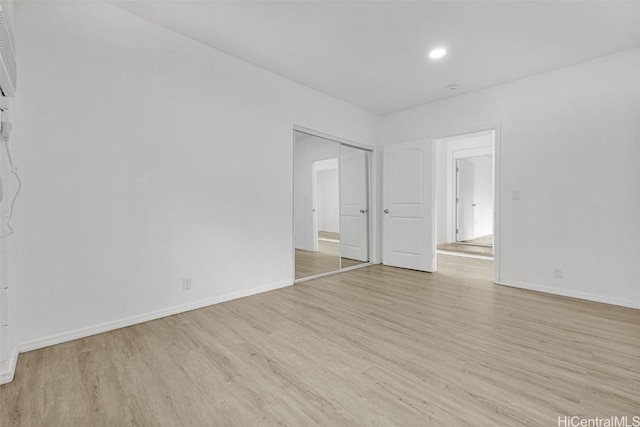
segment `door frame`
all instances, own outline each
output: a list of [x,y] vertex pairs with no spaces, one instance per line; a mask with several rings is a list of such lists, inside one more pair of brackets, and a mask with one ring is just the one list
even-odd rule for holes
[[312,165],[312,178],[311,176],[312,184],[312,201],[313,205],[312,210],[313,210],[312,221],[312,232],[314,237],[312,246],[315,253],[319,250],[318,235],[318,219],[317,186],[317,161],[314,161]]
[[[500,283],[501,277],[500,263],[501,255],[501,238],[502,234],[501,223],[501,152],[501,122],[454,129],[439,133],[435,136],[431,138],[434,150],[438,141],[486,131],[493,131],[493,142],[492,153],[493,157],[494,207],[493,241],[494,261],[494,283]],[[434,234],[437,227],[437,218],[434,218]],[[437,191],[435,179],[433,185],[433,192]],[[437,238],[434,241],[437,247]],[[454,165],[453,171],[456,171]],[[455,179],[452,184],[455,185]],[[455,157],[452,162],[455,162]]]

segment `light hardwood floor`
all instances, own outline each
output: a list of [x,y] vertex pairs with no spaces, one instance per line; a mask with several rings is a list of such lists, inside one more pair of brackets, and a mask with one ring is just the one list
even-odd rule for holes
[[0,387],[1,426],[250,426],[260,425],[311,426],[557,426],[558,415],[599,416],[640,415],[640,311],[492,285],[490,261],[438,256],[439,272],[434,274],[377,266],[361,269],[27,353],[20,356],[14,383]]

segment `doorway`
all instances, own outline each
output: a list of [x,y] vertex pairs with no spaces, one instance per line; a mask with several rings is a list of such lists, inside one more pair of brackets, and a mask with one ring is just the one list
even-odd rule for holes
[[[448,254],[493,261],[494,281],[500,282],[500,197],[500,140],[500,124],[476,132],[436,138],[428,138],[385,145],[382,155],[382,250],[382,261],[384,265],[428,272],[437,272],[438,254]],[[479,245],[469,244],[456,240],[456,172],[457,159],[491,156],[492,172],[492,226],[491,247],[485,242]],[[493,250],[491,255],[473,253],[472,250],[488,250]],[[453,250],[442,249],[443,244],[454,244]]]
[[490,130],[449,137],[436,140],[436,167],[437,171],[436,188],[438,204],[437,219],[437,252],[451,255],[493,259],[494,223],[494,189],[495,185],[494,160],[495,131]]

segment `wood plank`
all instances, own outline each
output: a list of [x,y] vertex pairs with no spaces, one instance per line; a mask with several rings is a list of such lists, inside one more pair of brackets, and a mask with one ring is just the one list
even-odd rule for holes
[[143,425],[148,426],[342,425],[347,426],[396,425],[557,425],[558,415],[597,417],[640,415],[640,311],[586,301],[493,285],[491,261],[438,255],[439,271],[433,274],[381,266],[368,267],[70,342],[20,355],[15,382],[0,387],[1,426]]

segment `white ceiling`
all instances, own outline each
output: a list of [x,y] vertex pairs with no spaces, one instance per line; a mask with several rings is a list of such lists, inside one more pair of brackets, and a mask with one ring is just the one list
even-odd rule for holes
[[[112,3],[139,16],[305,85],[379,114],[384,115],[443,98],[494,85],[640,46],[640,1],[370,1],[182,1],[117,1]],[[435,46],[445,46],[450,53],[436,63],[427,58],[428,51]],[[456,93],[449,92],[447,86],[453,83],[460,85]]]

